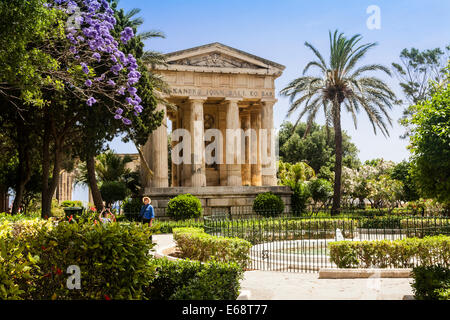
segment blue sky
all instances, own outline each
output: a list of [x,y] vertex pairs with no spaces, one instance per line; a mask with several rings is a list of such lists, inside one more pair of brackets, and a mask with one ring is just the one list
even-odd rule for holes
[[[121,0],[118,5],[126,10],[134,8],[142,9],[140,15],[145,21],[141,31],[158,30],[165,32],[166,39],[154,39],[146,43],[146,49],[166,53],[214,42],[219,42],[284,65],[286,69],[283,74],[276,82],[277,93],[292,80],[300,75],[306,63],[314,58],[312,52],[303,45],[305,41],[312,43],[323,55],[327,56],[329,46],[328,31],[338,29],[348,35],[361,34],[364,42],[378,42],[379,45],[370,51],[362,63],[379,63],[389,66],[398,59],[400,51],[404,48],[430,49],[450,44],[450,0],[393,0],[387,1],[343,0],[339,1],[327,0],[303,1],[299,0],[258,1],[250,0],[169,0],[159,1]],[[359,149],[359,156],[362,161],[380,157],[397,162],[408,158],[407,142],[398,137],[405,131],[396,121],[401,117],[403,107],[398,106],[392,112],[393,126],[390,130],[390,137],[386,138],[380,134],[375,136],[366,115],[361,112],[356,131],[349,115],[344,115],[342,125]],[[367,28],[366,21],[369,17],[365,10],[371,5],[377,5],[381,11],[381,28],[373,30]],[[278,102],[275,106],[274,121],[277,128],[284,120],[289,103],[286,98],[278,97]],[[117,138],[110,146],[118,153],[136,153],[134,146],[125,144]],[[399,97],[403,98],[396,79],[379,74],[392,87]],[[86,200],[85,192],[77,190],[73,197]],[[323,124],[323,117],[318,117],[317,121]]]

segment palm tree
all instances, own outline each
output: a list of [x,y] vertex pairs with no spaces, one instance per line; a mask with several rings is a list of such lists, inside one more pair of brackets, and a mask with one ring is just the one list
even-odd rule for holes
[[[308,114],[307,125],[311,126],[319,110],[323,110],[326,120],[327,127],[332,125],[335,133],[335,150],[336,154],[334,188],[332,211],[333,215],[339,213],[341,196],[342,146],[341,117],[341,108],[344,107],[352,116],[355,127],[357,127],[357,112],[362,108],[368,116],[376,135],[378,127],[384,136],[389,136],[385,120],[392,126],[392,122],[388,112],[395,102],[395,95],[385,83],[377,77],[364,75],[370,71],[382,71],[391,76],[389,69],[379,64],[372,64],[356,67],[358,63],[370,49],[377,45],[377,43],[358,44],[363,36],[357,34],[349,39],[336,30],[333,34],[329,31],[330,45],[330,57],[328,65],[318,50],[306,41],[305,46],[312,50],[318,60],[310,61],[303,70],[303,76],[294,80],[285,88],[281,91],[282,95],[290,97],[290,107],[287,114],[288,118],[297,110],[301,110],[294,128],[305,114]],[[304,76],[311,67],[319,68],[321,76]]]

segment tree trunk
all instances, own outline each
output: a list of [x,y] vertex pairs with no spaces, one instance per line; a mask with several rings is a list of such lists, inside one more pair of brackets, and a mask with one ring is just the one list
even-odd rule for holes
[[28,147],[24,138],[28,135],[24,132],[24,128],[18,123],[16,124],[19,126],[18,131],[19,133],[17,138],[18,148],[18,158],[19,162],[18,165],[18,170],[16,178],[15,196],[12,208],[12,214],[14,215],[18,213],[20,205],[21,205],[25,191],[25,187],[31,177],[31,173],[29,152]]
[[88,180],[93,199],[95,207],[96,207],[97,211],[99,211],[103,210],[103,202],[101,194],[97,184],[96,176],[95,171],[95,160],[94,156],[90,155],[88,155],[86,161],[87,170],[88,174]]
[[0,185],[0,213],[5,212],[7,211],[9,203],[7,203],[7,191],[8,191],[6,186]]
[[[55,146],[54,157],[54,163],[52,177],[50,184],[47,185],[46,194],[43,193],[42,210],[41,216],[51,217],[51,209],[53,196],[55,193],[58,183],[61,169],[62,157],[62,150],[61,145],[58,141]],[[48,175],[47,180],[48,182]]]
[[334,122],[335,142],[335,168],[334,191],[332,209],[331,215],[336,215],[340,213],[341,191],[341,184],[342,162],[342,135],[341,128],[340,109],[340,105],[336,101],[334,104],[334,113],[333,118]]
[[49,183],[50,165],[50,137],[48,116],[48,112],[46,109],[44,112],[45,124],[43,140],[42,166],[42,183],[41,206],[41,218],[47,218],[51,216],[51,211],[44,210],[44,203],[48,203],[49,186],[48,181]]

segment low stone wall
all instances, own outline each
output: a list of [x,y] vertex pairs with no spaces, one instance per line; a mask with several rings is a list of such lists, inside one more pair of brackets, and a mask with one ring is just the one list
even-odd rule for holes
[[[225,186],[212,186],[210,187],[182,187],[160,188],[145,188],[145,195],[152,199],[152,204],[155,209],[156,216],[161,219],[165,219],[165,210],[170,199],[175,197],[180,194],[184,194],[189,193],[199,198],[202,204],[204,211],[204,215],[207,216],[217,213],[246,214],[251,214],[251,207],[256,196],[261,193],[271,192],[281,197],[286,206],[286,210],[290,209],[292,192],[289,187],[281,186],[241,186],[237,187]],[[239,208],[246,209],[240,212]]]

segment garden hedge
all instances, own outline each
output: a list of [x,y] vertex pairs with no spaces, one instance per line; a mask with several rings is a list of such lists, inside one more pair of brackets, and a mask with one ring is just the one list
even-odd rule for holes
[[[33,220],[0,225],[0,240],[3,249],[0,261],[0,271],[1,287],[7,287],[6,297],[18,299],[138,299],[143,299],[143,289],[154,276],[154,268],[149,262],[150,256],[149,251],[153,245],[149,238],[151,233],[149,228],[137,224],[123,223],[97,224],[87,223],[81,224],[64,221],[57,223],[51,220]],[[72,265],[79,266],[81,273],[81,290],[69,290],[66,285],[68,275],[67,268]],[[6,271],[14,275],[9,278],[14,282],[8,284],[4,280]],[[27,266],[25,271],[22,266]]]
[[271,241],[309,239],[334,239],[336,236],[336,229],[340,229],[345,238],[353,238],[358,226],[358,221],[346,218],[340,219],[306,219],[302,218],[294,219],[275,219],[270,218],[266,219],[231,220],[223,221],[208,221],[204,226],[216,234],[224,236],[242,238],[254,244]]
[[204,232],[204,230],[199,228],[174,228],[173,233],[174,239],[184,258],[187,258],[204,262],[213,259],[222,262],[235,262],[244,268],[246,267],[249,261],[249,254],[251,246],[251,243],[245,240],[237,238],[220,237],[212,236]]
[[199,228],[203,228],[204,224],[204,221],[199,219],[187,219],[189,220],[171,221],[163,221],[155,220],[151,228],[153,234],[162,234],[173,233],[173,229],[176,228],[188,227]]
[[424,266],[430,266],[439,263],[446,267],[450,266],[450,236],[438,235],[440,236],[426,237],[422,239],[416,238],[408,238],[392,241],[388,240],[368,241],[346,241],[332,242],[328,244],[330,251],[330,260],[340,268],[387,268],[391,267],[396,268],[407,268],[419,265]]
[[234,300],[239,296],[240,281],[243,277],[243,269],[237,264],[232,262],[226,263],[211,261],[204,263],[197,261],[184,260],[180,261],[170,261],[165,258],[163,259],[156,259],[152,262],[156,267],[156,275],[147,287],[145,293],[146,297],[152,300]]

